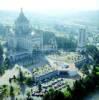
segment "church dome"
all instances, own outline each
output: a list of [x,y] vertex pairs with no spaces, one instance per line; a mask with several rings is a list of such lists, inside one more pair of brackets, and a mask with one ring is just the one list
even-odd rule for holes
[[28,19],[26,18],[24,14],[22,8],[18,18],[16,19],[15,24],[15,33],[17,36],[26,35],[30,34],[31,32],[31,26]]
[[21,9],[21,11],[19,15],[19,16],[15,22],[16,23],[29,23],[29,21],[26,17],[23,12],[23,9]]

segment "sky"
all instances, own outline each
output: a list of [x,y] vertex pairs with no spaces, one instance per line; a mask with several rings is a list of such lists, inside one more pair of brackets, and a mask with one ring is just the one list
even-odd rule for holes
[[38,12],[43,13],[54,12],[69,11],[85,11],[94,10],[98,10],[99,8],[99,0],[0,0],[0,10],[15,10],[17,11],[21,9],[19,8],[22,8],[27,11]]

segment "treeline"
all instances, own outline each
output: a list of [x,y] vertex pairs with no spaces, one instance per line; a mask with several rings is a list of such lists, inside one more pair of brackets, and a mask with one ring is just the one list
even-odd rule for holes
[[58,49],[69,50],[73,50],[74,52],[77,46],[76,40],[75,40],[72,38],[60,37],[56,37],[56,38]]
[[86,96],[90,93],[99,88],[99,55],[98,57],[99,53],[99,50],[94,46],[87,46],[87,48],[86,46],[87,50],[85,54],[90,55],[91,55],[92,59],[93,57],[94,63],[92,73],[87,74],[87,76],[83,78],[79,79],[81,80],[76,80],[74,83],[72,89],[68,84],[66,90],[64,93],[60,91],[54,90],[49,91],[43,98],[43,100],[83,100],[85,97]]
[[73,36],[68,37],[70,38],[64,37],[58,36],[60,37],[54,36],[56,35],[52,32],[46,31],[44,32],[43,33],[43,41],[44,45],[47,44],[48,44],[50,43],[50,39],[51,41],[52,39],[56,41],[58,49],[69,50],[75,50],[77,46],[77,43]]

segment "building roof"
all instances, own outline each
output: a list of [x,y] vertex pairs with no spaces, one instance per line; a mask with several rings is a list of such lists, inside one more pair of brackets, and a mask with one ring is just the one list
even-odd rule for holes
[[16,23],[29,23],[29,21],[26,17],[23,12],[23,11],[22,7],[19,15],[15,22]]
[[15,34],[18,36],[25,35],[26,37],[27,33],[29,35],[31,33],[32,29],[29,21],[24,14],[22,8],[18,17],[15,22]]

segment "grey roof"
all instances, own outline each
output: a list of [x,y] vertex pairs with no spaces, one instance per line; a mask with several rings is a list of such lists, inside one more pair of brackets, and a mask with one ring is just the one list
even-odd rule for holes
[[19,16],[15,22],[16,23],[29,23],[29,21],[24,14],[22,8],[20,13]]

